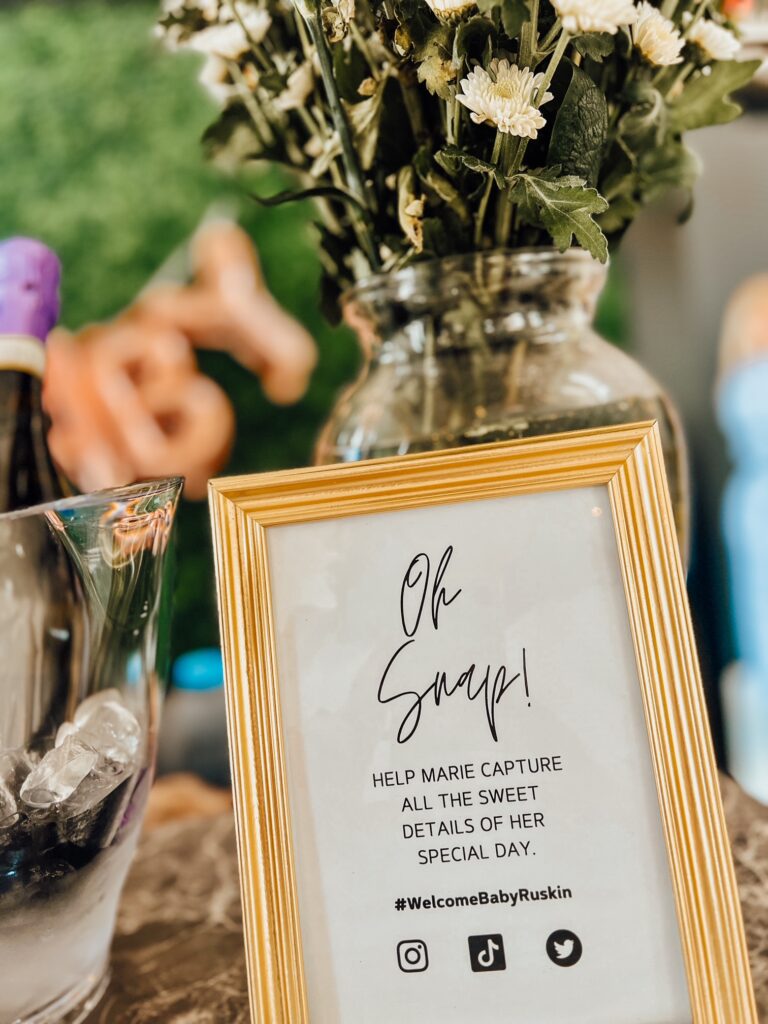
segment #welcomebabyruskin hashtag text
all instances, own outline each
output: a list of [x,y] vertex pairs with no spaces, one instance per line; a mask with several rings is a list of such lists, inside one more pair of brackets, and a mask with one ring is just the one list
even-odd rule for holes
[[558,885],[540,889],[530,889],[522,887],[512,891],[497,890],[493,892],[479,891],[470,895],[441,897],[433,895],[423,896],[398,897],[395,901],[395,910],[400,911],[408,910],[415,911],[443,910],[469,906],[505,905],[513,909],[519,905],[524,904],[566,899],[571,899],[573,895],[570,888]]

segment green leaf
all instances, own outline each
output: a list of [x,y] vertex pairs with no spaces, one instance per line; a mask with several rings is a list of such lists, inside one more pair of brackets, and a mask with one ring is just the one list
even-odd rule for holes
[[251,192],[250,197],[258,204],[266,208],[279,206],[311,198],[324,198],[357,207],[365,212],[365,207],[357,197],[343,189],[331,186],[317,186],[302,190],[285,190],[270,197],[263,197]]
[[284,76],[275,70],[267,72],[260,72],[259,77],[259,84],[269,92],[276,95],[284,89],[286,84],[286,80]]
[[476,16],[466,21],[462,21],[456,31],[453,42],[453,65],[459,71],[473,59],[480,59],[488,41],[494,34],[495,30],[493,22],[485,16]]
[[680,94],[669,105],[669,125],[676,133],[711,125],[727,123],[738,117],[741,112],[741,106],[730,98],[730,94],[747,84],[761,65],[761,61],[719,61],[712,64],[710,74],[700,74],[688,80]]
[[630,157],[620,148],[613,147],[608,150],[604,164],[604,171],[599,184],[599,191],[610,203],[616,195],[634,195],[636,190],[636,160]]
[[521,33],[523,27],[529,16],[529,11],[527,3],[523,0],[503,0],[500,6],[501,12],[501,21],[505,34],[512,39],[517,38]]
[[418,65],[417,76],[419,81],[424,83],[430,93],[442,99],[448,99],[451,94],[451,83],[457,78],[457,71],[452,62],[453,32],[447,25],[439,25],[429,37],[425,44],[418,49],[414,56]]
[[603,232],[607,235],[613,235],[623,230],[635,217],[639,208],[638,203],[629,195],[620,195],[611,200],[607,211],[596,218]]
[[601,62],[614,52],[616,44],[615,37],[607,33],[589,33],[574,39],[574,46],[580,54],[597,62]]
[[586,73],[572,64],[572,76],[554,123],[547,159],[547,164],[559,164],[566,174],[574,174],[585,179],[589,185],[596,185],[608,131],[608,111],[604,94]]
[[285,154],[278,145],[266,146],[256,133],[250,113],[241,101],[237,100],[228,105],[222,112],[217,120],[207,128],[202,137],[203,150],[207,159],[214,160],[219,158],[240,161],[260,158],[282,160]]
[[468,241],[467,227],[448,210],[445,216],[425,218],[423,224],[423,251],[424,255],[439,256],[449,255],[462,251],[466,248]]
[[416,61],[422,61],[435,52],[445,59],[451,59],[455,30],[451,25],[444,23],[438,23],[429,33],[422,44],[415,48],[413,56]]
[[456,177],[460,174],[463,163],[462,159],[463,151],[458,146],[448,145],[436,152],[434,156],[435,162],[452,177]]
[[418,194],[416,173],[411,165],[402,168],[398,174],[397,183],[398,207],[398,222],[409,245],[418,253],[423,252],[423,236],[424,196]]
[[383,97],[389,79],[384,77],[377,83],[376,90],[372,96],[360,102],[352,104],[342,101],[344,105],[359,155],[361,165],[364,170],[369,170],[373,165],[376,153],[383,110]]
[[441,219],[434,217],[424,219],[423,226],[423,251],[430,255],[440,256],[450,253],[450,239],[444,223]]
[[608,203],[595,189],[587,187],[574,176],[554,178],[546,173],[514,174],[509,182],[509,197],[518,204],[519,213],[525,221],[533,226],[543,227],[551,236],[555,245],[563,252],[570,247],[575,236],[578,243],[601,262],[606,262],[608,255],[607,239],[593,217],[608,210]]
[[424,0],[391,0],[391,8],[400,28],[417,49],[425,43],[435,29],[435,17]]
[[341,98],[354,104],[360,97],[358,90],[360,85],[370,72],[367,62],[360,52],[356,45],[336,45],[332,47],[334,76]]
[[645,148],[654,147],[660,143],[668,128],[668,111],[661,93],[649,82],[635,82],[627,91],[627,100],[632,104],[630,108],[621,118],[618,125],[618,134],[623,148],[634,160],[634,155]]
[[493,176],[498,187],[503,187],[504,179],[498,167],[471,154],[456,146],[446,146],[435,154],[435,162],[450,174],[454,175],[458,174],[461,166],[476,173]]
[[678,188],[690,191],[701,171],[701,163],[699,157],[678,140],[670,138],[664,145],[646,152],[638,162],[638,186],[644,202],[651,202],[672,189]]
[[413,163],[414,168],[423,185],[449,206],[461,223],[468,223],[471,217],[468,207],[461,193],[453,183],[442,175],[436,170],[432,156],[426,148],[422,147],[416,154]]

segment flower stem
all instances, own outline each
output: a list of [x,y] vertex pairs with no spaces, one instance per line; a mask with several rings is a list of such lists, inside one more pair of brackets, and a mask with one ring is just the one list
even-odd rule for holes
[[454,140],[456,145],[460,144],[462,116],[462,106],[454,96],[454,107],[453,128]]
[[309,60],[313,59],[314,53],[312,43],[307,31],[305,19],[295,7],[294,10],[294,21],[304,54],[305,58]]
[[683,37],[687,39],[698,22],[704,14],[706,9],[709,5],[709,0],[700,0],[699,4],[688,24],[683,31]]
[[539,53],[545,53],[553,43],[561,29],[561,22],[558,17],[536,51]]
[[[563,30],[550,60],[542,82],[534,98],[534,105],[539,108],[561,60],[571,40],[571,35]],[[514,162],[516,165],[511,173],[515,173],[521,168],[529,140],[521,139],[519,148],[515,156]]]
[[305,127],[310,140],[318,133],[323,140],[327,139],[327,127],[316,118],[310,109],[303,106],[298,106],[295,112]]
[[263,72],[271,74],[278,74],[284,86],[287,80],[287,76],[279,71],[274,63],[265,51],[263,45],[254,38],[243,19],[236,0],[230,0],[230,6],[233,15],[240,27],[248,42],[253,55],[257,63]]
[[[496,219],[495,240],[496,246],[502,246],[507,244],[512,219],[513,205],[506,189],[502,189],[497,208]],[[516,138],[514,153],[510,161],[510,149],[511,139],[510,135],[505,135],[501,151],[500,163],[502,173],[505,179],[510,172],[518,163],[522,139]]]
[[238,94],[250,116],[262,144],[268,146],[274,144],[275,137],[268,119],[255,99],[252,92],[245,79],[238,63],[231,60],[227,62],[230,74],[238,89]]
[[[474,241],[477,248],[482,248],[484,222],[490,197],[494,182],[493,176],[489,173],[486,183],[479,205],[476,219]],[[497,131],[493,149],[490,161],[495,167],[498,164],[502,148],[503,140],[503,134]]]
[[536,94],[534,101],[537,108],[540,106],[549,86],[571,40],[570,34],[564,31],[561,34],[556,47],[549,62],[542,82]]
[[[508,244],[515,205],[509,196],[509,191],[504,190],[501,197],[497,214],[496,237],[496,244],[503,246]],[[506,181],[520,170],[528,141],[518,137],[512,157],[508,162],[502,154],[502,168]]]
[[365,60],[371,73],[371,77],[377,82],[380,78],[380,71],[375,61],[372,56],[367,42],[355,21],[354,16],[349,22],[349,30],[351,35],[361,54]]
[[419,90],[415,88],[407,70],[398,74],[398,80],[404,105],[414,139],[419,146],[429,134],[425,124]]
[[453,89],[450,96],[446,101],[446,131],[447,141],[449,144],[458,145],[460,132],[461,120],[461,112],[462,108],[457,99],[457,91]]
[[539,7],[539,0],[531,0],[530,5],[530,17],[523,27],[521,39],[520,58],[519,62],[521,67],[530,67],[533,62],[534,53],[538,48],[537,42]]
[[380,263],[369,224],[370,204],[369,195],[365,183],[346,114],[341,103],[335,80],[331,55],[322,23],[322,17],[319,4],[313,16],[309,16],[306,21],[307,27],[316,49],[327,99],[335,128],[338,133],[342,152],[342,159],[350,190],[360,202],[367,214],[359,224],[358,237],[365,256],[373,270],[379,269]]
[[678,71],[676,75],[671,80],[663,93],[666,97],[670,97],[677,86],[683,84],[695,69],[695,65],[691,62],[686,62]]

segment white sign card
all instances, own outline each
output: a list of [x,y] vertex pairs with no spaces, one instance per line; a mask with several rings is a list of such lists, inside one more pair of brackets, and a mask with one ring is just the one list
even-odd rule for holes
[[691,1012],[622,578],[606,487],[585,488],[281,527],[270,532],[269,544],[290,798],[311,1018],[342,1024],[446,1024],[571,1021],[575,1024],[685,1024]]

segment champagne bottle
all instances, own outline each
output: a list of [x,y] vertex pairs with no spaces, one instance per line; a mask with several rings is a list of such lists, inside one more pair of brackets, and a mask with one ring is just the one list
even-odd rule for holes
[[56,254],[35,239],[13,238],[0,243],[0,513],[58,499],[65,493],[65,488],[49,452],[47,441],[48,422],[42,407],[42,376],[45,364],[45,341],[59,314],[60,264]]
[[[57,533],[44,516],[0,518],[0,643],[4,652],[0,662],[0,749],[26,749],[40,753],[52,743],[56,726],[76,703],[83,685],[84,627],[82,585]],[[60,264],[55,254],[40,242],[22,237],[0,242],[0,514],[56,500],[66,491],[47,446],[48,423],[42,407],[42,377],[45,365],[45,341],[59,314]]]

